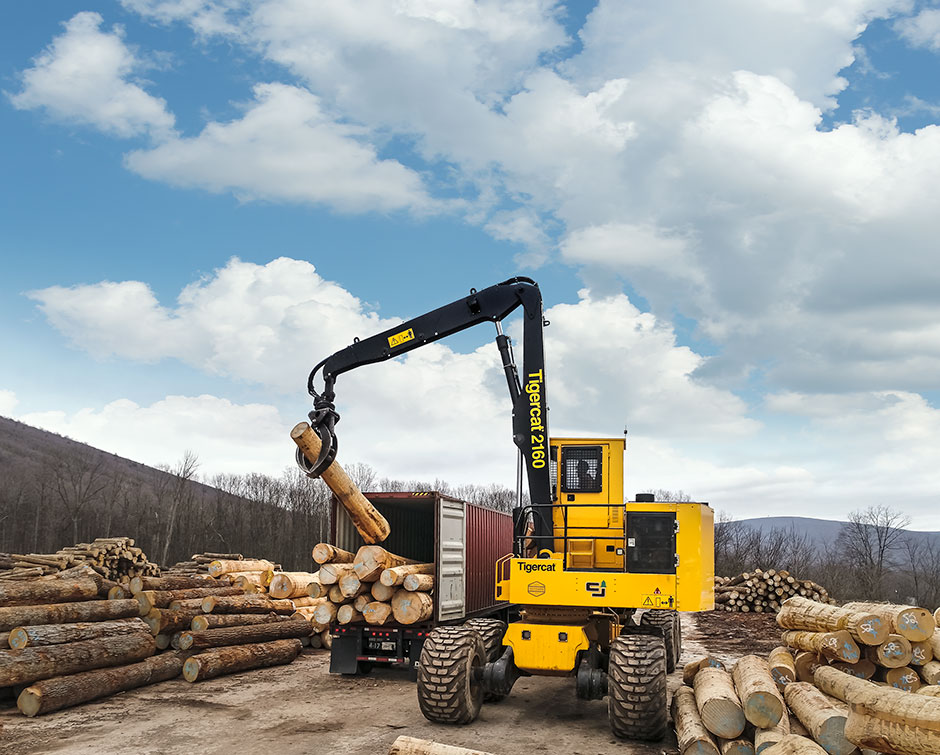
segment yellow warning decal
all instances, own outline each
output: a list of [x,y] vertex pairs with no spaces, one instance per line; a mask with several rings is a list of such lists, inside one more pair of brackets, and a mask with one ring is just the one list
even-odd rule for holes
[[388,343],[390,348],[394,348],[414,339],[415,337],[412,329],[408,329],[392,336],[388,337]]
[[642,607],[647,608],[672,608],[674,605],[674,599],[672,596],[663,594],[661,590],[657,587],[652,594],[645,595],[643,600]]

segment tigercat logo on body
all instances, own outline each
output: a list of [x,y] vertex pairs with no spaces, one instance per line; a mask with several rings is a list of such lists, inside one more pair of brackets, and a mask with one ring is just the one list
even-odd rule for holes
[[554,572],[555,570],[556,564],[552,563],[538,564],[524,563],[526,562],[519,562],[519,569],[527,573],[530,573],[538,571],[549,572]]

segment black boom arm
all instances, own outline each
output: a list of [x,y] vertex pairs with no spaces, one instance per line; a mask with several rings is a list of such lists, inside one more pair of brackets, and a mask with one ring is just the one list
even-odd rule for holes
[[[341,374],[363,365],[384,361],[486,321],[497,323],[496,339],[513,406],[513,439],[525,460],[535,528],[534,535],[543,537],[551,535],[550,512],[552,497],[550,481],[548,423],[545,383],[542,298],[537,284],[529,278],[517,277],[478,291],[472,288],[469,295],[379,334],[355,342],[323,360],[313,369],[308,379],[308,391],[314,399],[314,411],[310,413],[311,424],[322,440],[321,456],[313,465],[298,452],[298,461],[309,476],[318,476],[334,460],[337,444],[334,427],[339,418],[334,406],[336,378]],[[522,379],[514,362],[509,338],[502,331],[500,322],[521,305],[524,311]],[[517,538],[523,536],[528,512],[516,511]],[[318,392],[313,384],[316,374],[322,371],[323,388]]]

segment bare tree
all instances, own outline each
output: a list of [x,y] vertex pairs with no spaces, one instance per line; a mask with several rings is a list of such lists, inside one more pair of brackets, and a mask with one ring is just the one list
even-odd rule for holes
[[192,503],[194,494],[190,481],[195,479],[199,464],[197,455],[192,450],[186,450],[182,458],[170,472],[174,478],[170,487],[170,494],[169,509],[166,516],[166,531],[162,549],[160,563],[166,564],[180,508],[184,503],[188,505]]
[[905,527],[910,523],[910,519],[901,512],[887,506],[880,505],[852,512],[849,516],[849,521],[841,526],[836,542],[837,547],[841,549],[856,576],[859,588],[866,597],[877,599],[883,598],[886,571],[892,564],[891,558],[901,545]]
[[72,541],[79,542],[79,523],[85,510],[102,492],[108,483],[103,458],[84,455],[75,455],[61,459],[55,468],[55,490],[59,500],[72,522]]

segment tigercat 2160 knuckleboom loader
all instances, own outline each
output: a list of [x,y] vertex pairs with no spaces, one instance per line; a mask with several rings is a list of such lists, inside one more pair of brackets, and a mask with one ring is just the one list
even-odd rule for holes
[[[424,642],[418,668],[418,701],[423,714],[434,722],[464,724],[475,720],[483,702],[504,698],[521,675],[571,676],[579,698],[600,699],[607,695],[610,726],[618,737],[657,740],[666,733],[666,674],[674,668],[682,645],[678,612],[713,609],[713,513],[707,504],[654,502],[651,495],[637,495],[637,501],[623,503],[623,438],[584,439],[552,438],[549,433],[543,342],[544,317],[540,290],[532,279],[517,277],[478,291],[382,333],[357,341],[319,363],[310,374],[307,387],[315,402],[310,422],[323,443],[316,463],[297,457],[313,477],[330,465],[336,453],[334,390],[338,375],[363,365],[384,361],[483,322],[496,323],[496,341],[512,402],[513,439],[525,462],[531,503],[514,509],[514,552],[500,559],[494,570],[497,597],[521,608],[520,618],[506,625],[493,619],[490,627],[455,625],[436,627]],[[500,322],[521,306],[523,313],[522,375],[516,366],[510,341]],[[322,372],[323,387],[317,391],[313,381]]]

